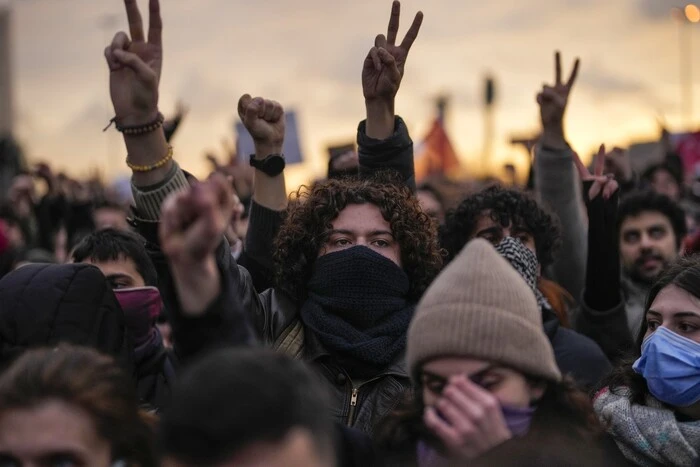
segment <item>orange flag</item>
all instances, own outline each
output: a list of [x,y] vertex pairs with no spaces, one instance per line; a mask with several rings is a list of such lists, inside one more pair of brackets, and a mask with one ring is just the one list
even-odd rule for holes
[[415,148],[414,155],[415,174],[418,181],[434,175],[447,175],[460,169],[460,163],[452,144],[445,130],[442,119],[438,117],[435,120],[430,130],[422,142]]

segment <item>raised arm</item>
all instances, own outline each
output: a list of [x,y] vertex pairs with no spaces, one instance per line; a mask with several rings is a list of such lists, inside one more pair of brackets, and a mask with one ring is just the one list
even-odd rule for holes
[[566,289],[576,300],[580,299],[584,284],[586,253],[586,228],[583,215],[583,203],[580,191],[578,178],[572,163],[572,151],[566,140],[564,130],[564,116],[567,108],[569,97],[575,83],[579,68],[579,59],[576,60],[571,74],[566,82],[562,81],[561,56],[558,51],[555,56],[555,81],[553,85],[545,85],[537,97],[541,117],[542,131],[540,142],[536,145],[535,166],[536,181],[535,186],[538,197],[555,212],[561,221],[563,246],[559,256],[552,266],[553,279]]
[[411,186],[415,188],[413,156],[413,146],[405,125],[401,119],[395,115],[395,98],[403,78],[407,57],[413,43],[417,37],[423,20],[422,12],[417,13],[403,41],[397,46],[397,40],[400,17],[400,1],[394,1],[388,28],[387,35],[378,35],[363,64],[362,80],[367,119],[358,126],[358,139],[360,168],[361,174],[370,174],[381,169],[393,169],[398,171]]
[[574,321],[575,329],[595,340],[611,361],[617,360],[624,352],[633,350],[633,338],[630,334],[625,309],[625,301],[621,290],[619,244],[616,232],[616,225],[619,185],[611,175],[604,175],[605,157],[605,147],[601,146],[594,160],[594,171],[592,175],[575,154],[574,161],[585,188],[587,210],[589,219],[588,238],[587,267],[585,289],[580,302],[580,310]]
[[172,195],[164,202],[159,230],[161,248],[169,264],[172,283],[167,285],[164,298],[168,307],[176,348],[181,356],[191,356],[210,346],[246,345],[254,342],[253,332],[239,292],[238,282],[240,278],[229,269],[217,263],[216,252],[233,212],[235,205],[231,186],[221,174],[214,174],[205,182],[196,184],[187,190]]

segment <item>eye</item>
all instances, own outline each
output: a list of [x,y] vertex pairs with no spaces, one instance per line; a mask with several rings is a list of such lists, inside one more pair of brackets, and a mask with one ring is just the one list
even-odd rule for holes
[[48,460],[47,465],[54,467],[76,467],[83,464],[71,454],[57,454],[52,456]]
[[689,333],[694,332],[698,329],[695,325],[688,323],[681,322],[678,326],[678,328],[681,332],[685,333]]
[[380,240],[375,240],[373,243],[377,246],[382,248],[389,247],[390,245],[390,244],[387,240],[379,239]]
[[422,385],[435,395],[441,395],[447,384],[447,382],[445,379],[436,377],[431,375],[431,376],[424,375],[422,379]]
[[662,228],[652,228],[649,233],[651,238],[655,239],[659,239],[663,238],[666,234],[666,230]]
[[351,245],[351,243],[348,239],[342,238],[334,241],[333,244],[336,246],[343,247]]
[[531,238],[530,234],[523,232],[524,233],[520,233],[516,234],[515,238],[522,242],[523,244],[527,244],[531,239]]
[[639,233],[635,232],[629,232],[624,234],[623,238],[626,243],[636,243],[639,241],[640,237]]
[[658,321],[654,320],[647,320],[647,326],[650,331],[655,331],[660,325],[660,323]]

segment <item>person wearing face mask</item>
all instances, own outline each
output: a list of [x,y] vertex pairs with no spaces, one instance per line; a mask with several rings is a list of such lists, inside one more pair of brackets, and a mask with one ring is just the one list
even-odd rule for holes
[[13,363],[0,378],[0,465],[18,467],[45,466],[138,467],[157,467],[158,463],[154,443],[154,423],[153,416],[138,408],[138,397],[129,376],[111,358],[92,349],[61,344],[56,348],[30,350]]
[[516,452],[520,444],[536,446],[538,461],[530,465],[543,465],[561,445],[585,447],[588,465],[620,465],[613,462],[620,459],[619,451],[605,448],[601,427],[595,420],[590,400],[567,378],[563,378],[555,360],[553,350],[542,328],[539,307],[531,288],[506,260],[485,240],[475,239],[469,243],[428,289],[418,306],[408,334],[407,358],[415,393],[379,427],[379,444],[389,465],[416,465],[423,467],[470,464],[481,465],[505,465],[499,457],[499,452]]
[[631,359],[622,362],[604,383],[594,399],[595,410],[627,459],[639,466],[652,466],[659,465],[678,466],[695,465],[700,457],[700,262],[696,259],[679,259],[663,272],[651,288],[645,307],[645,318],[637,338],[636,355]]
[[163,311],[163,305],[158,288],[156,269],[148,255],[145,245],[145,241],[136,234],[126,231],[114,229],[97,230],[83,239],[73,251],[72,260],[76,263],[92,264],[101,270],[111,287],[124,313],[125,324],[134,344],[134,362],[138,376],[138,389],[140,398],[159,410],[163,410],[167,406],[175,376],[175,370],[178,365],[176,356],[165,347],[161,333],[156,325],[158,317]]

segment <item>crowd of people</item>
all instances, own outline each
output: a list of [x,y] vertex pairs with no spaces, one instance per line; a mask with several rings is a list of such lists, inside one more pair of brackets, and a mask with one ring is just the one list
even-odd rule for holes
[[279,102],[246,94],[238,101],[238,115],[256,144],[249,161],[217,164],[204,181],[181,169],[169,140],[182,115],[167,121],[159,111],[158,92],[164,51],[159,0],[150,0],[147,29],[135,0],[124,0],[130,33],[118,32],[105,52],[115,116],[110,123],[123,135],[131,177],[131,197],[105,187],[98,178],[80,182],[40,165],[32,173],[16,162],[16,148],[1,147],[0,194],[0,465],[17,466],[355,466],[540,465],[545,466],[700,465],[700,260],[692,256],[699,245],[693,184],[670,143],[664,162],[636,175],[625,149],[601,147],[588,168],[565,139],[565,113],[579,73],[578,59],[566,80],[556,52],[554,81],[535,92],[543,128],[535,143],[531,182],[522,187],[487,181],[467,184],[415,178],[412,139],[394,108],[410,50],[418,36],[424,14],[417,12],[403,39],[399,40],[400,3],[393,1],[387,34],[377,35],[361,68],[366,117],[357,127],[357,153],[346,152],[330,159],[327,179],[288,192],[284,174],[284,108]]

